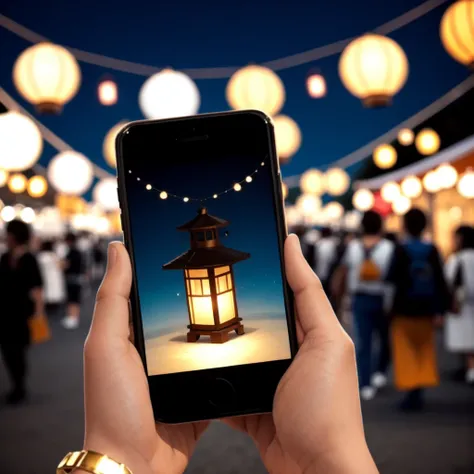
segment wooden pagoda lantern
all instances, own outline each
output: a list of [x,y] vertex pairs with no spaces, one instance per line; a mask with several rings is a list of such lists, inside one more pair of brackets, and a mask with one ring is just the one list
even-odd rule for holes
[[203,335],[210,336],[211,343],[223,343],[229,340],[229,333],[234,329],[237,335],[244,334],[244,327],[238,314],[234,280],[233,265],[238,262],[248,259],[250,254],[222,246],[219,236],[218,229],[229,225],[228,221],[209,215],[206,208],[201,208],[194,219],[178,227],[178,231],[188,231],[190,235],[190,249],[163,266],[163,270],[183,270],[185,283],[188,310],[190,323],[187,338],[187,342],[196,342]]

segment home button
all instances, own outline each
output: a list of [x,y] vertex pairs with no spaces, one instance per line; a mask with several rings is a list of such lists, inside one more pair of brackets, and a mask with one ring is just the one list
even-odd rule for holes
[[236,394],[235,390],[232,384],[227,380],[223,378],[217,378],[210,384],[209,391],[209,403],[213,406],[217,408],[221,408],[232,405]]

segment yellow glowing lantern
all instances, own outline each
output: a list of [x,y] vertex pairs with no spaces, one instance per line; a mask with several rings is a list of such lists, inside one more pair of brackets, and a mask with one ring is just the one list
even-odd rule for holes
[[228,226],[229,222],[208,214],[206,208],[201,208],[194,219],[179,227],[178,230],[189,232],[191,249],[162,266],[164,270],[183,270],[184,274],[189,321],[187,338],[187,342],[196,342],[203,335],[210,336],[211,343],[223,343],[229,340],[229,334],[233,329],[239,336],[245,332],[239,316],[235,289],[233,265],[239,262],[250,258],[250,254],[223,246],[219,237],[219,229]]
[[327,193],[333,196],[340,196],[344,194],[349,188],[350,184],[350,180],[349,176],[346,171],[340,168],[329,168],[324,175],[324,185]]
[[52,186],[58,191],[63,194],[72,195],[80,195],[87,191],[91,185],[93,180],[93,168],[91,162],[82,154],[71,150],[62,152],[56,155],[51,161],[48,167],[48,179]]
[[2,169],[0,169],[0,187],[2,187],[6,185],[8,180],[9,174],[6,170]]
[[309,75],[306,82],[308,93],[312,98],[321,98],[325,96],[327,92],[327,88],[325,79],[322,75],[317,73],[314,73]]
[[352,201],[354,207],[359,211],[364,212],[369,210],[373,207],[375,200],[373,193],[367,189],[359,189],[354,193]]
[[401,183],[401,190],[404,195],[409,198],[412,199],[418,198],[423,192],[423,187],[421,182],[419,178],[415,176],[409,176],[405,177]]
[[440,146],[440,137],[433,129],[425,128],[420,131],[417,135],[415,141],[415,145],[419,153],[426,156],[431,155],[435,153],[439,150]]
[[470,199],[474,198],[474,172],[472,169],[468,169],[460,178],[457,185],[457,189],[460,195],[466,198]]
[[382,169],[388,169],[392,167],[396,164],[397,160],[397,153],[395,149],[392,145],[386,144],[381,144],[374,149],[373,155],[373,159],[376,166]]
[[302,174],[299,185],[302,193],[307,194],[321,195],[325,193],[324,182],[324,177],[323,173],[316,169],[309,169]]
[[102,105],[109,106],[116,104],[118,99],[118,89],[117,85],[114,81],[110,80],[105,80],[101,82],[98,87],[98,95],[99,101]]
[[30,196],[35,198],[39,198],[45,195],[48,189],[48,184],[46,180],[43,176],[38,175],[31,177],[28,181],[27,189]]
[[343,217],[344,213],[344,209],[342,205],[340,203],[336,202],[330,202],[324,207],[323,212],[325,218],[330,222],[338,221],[339,220]]
[[11,192],[17,194],[22,193],[26,190],[27,184],[27,179],[23,174],[19,173],[15,173],[15,174],[10,175],[8,182],[8,187]]
[[15,209],[11,206],[6,206],[2,208],[0,212],[0,216],[4,222],[10,222],[15,219],[16,215],[16,213]]
[[339,62],[339,74],[344,85],[352,94],[361,99],[364,105],[368,107],[385,106],[390,104],[392,98],[405,84],[408,74],[408,60],[403,50],[393,39],[377,34],[366,34],[354,40],[344,49]]
[[423,186],[425,190],[429,193],[435,193],[441,190],[442,189],[441,182],[437,173],[433,170],[430,170],[423,178]]
[[448,164],[443,164],[438,167],[436,171],[439,181],[440,179],[440,184],[443,189],[449,189],[455,186],[457,182],[458,178],[458,173],[456,169],[452,165]]
[[20,215],[20,219],[24,222],[28,224],[30,224],[34,222],[36,218],[36,214],[34,210],[30,207],[26,207],[21,210]]
[[316,212],[320,210],[321,206],[321,200],[318,196],[311,194],[303,194],[297,198],[296,203],[295,202],[296,207],[303,216],[308,217],[315,214]]
[[406,146],[407,146],[412,144],[414,140],[414,133],[411,129],[407,128],[402,128],[399,132],[397,137],[400,144]]
[[442,19],[440,27],[440,34],[442,42],[447,52],[457,61],[468,66],[472,69],[474,68],[474,5],[473,0],[459,0],[450,6],[446,11]]
[[59,113],[64,105],[74,97],[79,88],[81,80],[80,68],[74,56],[65,47],[46,42],[40,42],[24,50],[15,63],[13,71],[13,80],[19,92],[25,99],[34,104],[39,112],[48,113]]
[[95,186],[93,190],[93,196],[94,202],[98,204],[100,208],[106,211],[114,211],[120,208],[118,197],[117,184],[117,180],[114,176],[109,178],[105,178],[99,181]]
[[55,203],[56,207],[59,211],[60,217],[68,218],[76,214],[85,214],[87,210],[87,205],[86,201],[82,198],[77,196],[64,194],[57,194],[55,197]]
[[289,161],[293,155],[297,152],[301,145],[302,138],[300,129],[296,122],[286,115],[280,115],[275,117],[273,121],[275,133],[276,148],[279,159],[281,163],[285,163]]
[[392,204],[392,209],[395,214],[399,215],[403,215],[411,209],[411,203],[410,199],[403,195],[399,195]]
[[116,168],[116,160],[115,141],[118,134],[122,128],[126,125],[127,121],[121,121],[112,127],[106,135],[104,139],[103,146],[103,154],[106,161],[109,166]]
[[381,189],[381,198],[388,203],[393,203],[400,195],[401,194],[400,187],[397,182],[391,181],[384,184]]
[[270,69],[262,66],[255,65],[251,65],[240,69],[231,76],[226,88],[226,97],[229,104],[232,108],[237,110],[246,109],[254,109],[262,111],[271,116],[275,116],[281,109],[285,101],[285,91],[284,84],[276,73]]

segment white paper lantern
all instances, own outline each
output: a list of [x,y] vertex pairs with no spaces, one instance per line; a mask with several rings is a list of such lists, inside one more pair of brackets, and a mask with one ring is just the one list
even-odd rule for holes
[[461,177],[458,182],[457,187],[459,194],[464,197],[469,199],[474,198],[474,173],[472,169],[468,169]]
[[9,171],[22,171],[32,167],[36,163],[40,156],[43,148],[43,143],[41,133],[33,120],[26,116],[15,111],[0,114],[0,168]]
[[15,209],[11,206],[4,206],[0,212],[0,216],[4,222],[10,222],[15,219],[16,215],[16,213]]
[[367,189],[359,189],[354,193],[353,197],[352,202],[355,208],[359,211],[364,212],[369,210],[373,207],[375,200],[373,193]]
[[414,140],[414,133],[411,129],[407,128],[402,128],[399,132],[397,137],[400,144],[406,146],[407,146],[412,144]]
[[325,216],[328,220],[330,222],[334,222],[340,220],[344,214],[344,209],[343,207],[340,203],[336,202],[329,202],[324,208],[323,212]]
[[91,186],[93,179],[93,168],[91,163],[83,154],[73,151],[64,151],[55,156],[51,161],[48,167],[48,179],[52,186],[59,192],[68,195],[74,195],[79,196],[86,192]]
[[362,215],[359,211],[355,210],[347,212],[344,216],[343,221],[343,225],[345,229],[349,231],[353,231],[359,228],[362,217]]
[[141,110],[145,117],[149,118],[160,119],[193,115],[198,112],[200,104],[200,96],[198,88],[192,79],[184,73],[168,69],[164,69],[147,79],[141,87],[139,95],[139,105]]
[[327,170],[324,176],[325,186],[327,193],[333,196],[340,196],[344,194],[349,188],[350,184],[350,180],[349,176],[346,171],[340,168],[331,168]]
[[403,195],[399,195],[392,204],[392,209],[395,214],[399,215],[403,215],[410,210],[411,206],[411,202],[410,199]]
[[116,138],[121,129],[126,125],[127,121],[121,121],[112,127],[106,135],[104,139],[103,146],[103,154],[106,161],[109,166],[116,168],[116,157],[115,144]]
[[388,203],[392,203],[393,202],[399,197],[401,192],[400,187],[397,182],[391,181],[384,184],[381,189],[381,195],[382,199]]
[[442,188],[441,181],[436,171],[432,170],[431,169],[423,178],[423,185],[425,190],[429,193],[435,193],[441,190]]
[[407,176],[401,183],[401,190],[404,195],[409,198],[412,199],[418,198],[423,192],[423,187],[421,181],[418,177],[414,176]]
[[117,189],[117,178],[105,178],[98,182],[95,186],[93,192],[93,198],[96,203],[106,211],[110,211],[115,210],[119,208],[119,203]]
[[20,215],[21,220],[26,223],[29,224],[33,223],[35,221],[36,215],[35,211],[30,207],[25,207],[25,208],[21,210]]
[[317,212],[321,207],[321,200],[318,196],[306,194],[302,194],[304,195],[299,196],[296,202],[296,206],[303,216],[307,217]]
[[325,189],[324,184],[324,176],[322,172],[318,170],[314,169],[309,169],[302,174],[299,185],[301,190],[303,194],[309,194],[320,195],[324,194]]
[[458,178],[458,173],[456,169],[452,165],[448,164],[443,164],[438,167],[436,171],[439,181],[440,179],[440,184],[443,189],[449,189],[455,186],[457,182]]
[[302,138],[300,128],[294,120],[285,115],[279,115],[273,119],[275,134],[276,147],[278,156],[281,163],[285,163],[289,161],[292,156],[297,152],[301,145]]

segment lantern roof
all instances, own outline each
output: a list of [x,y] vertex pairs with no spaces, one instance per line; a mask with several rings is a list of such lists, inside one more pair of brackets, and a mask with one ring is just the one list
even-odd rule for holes
[[204,230],[212,228],[217,228],[229,226],[229,222],[225,220],[208,214],[207,209],[203,207],[198,210],[198,214],[195,218],[188,222],[182,225],[177,227],[178,230],[183,231],[200,230]]

